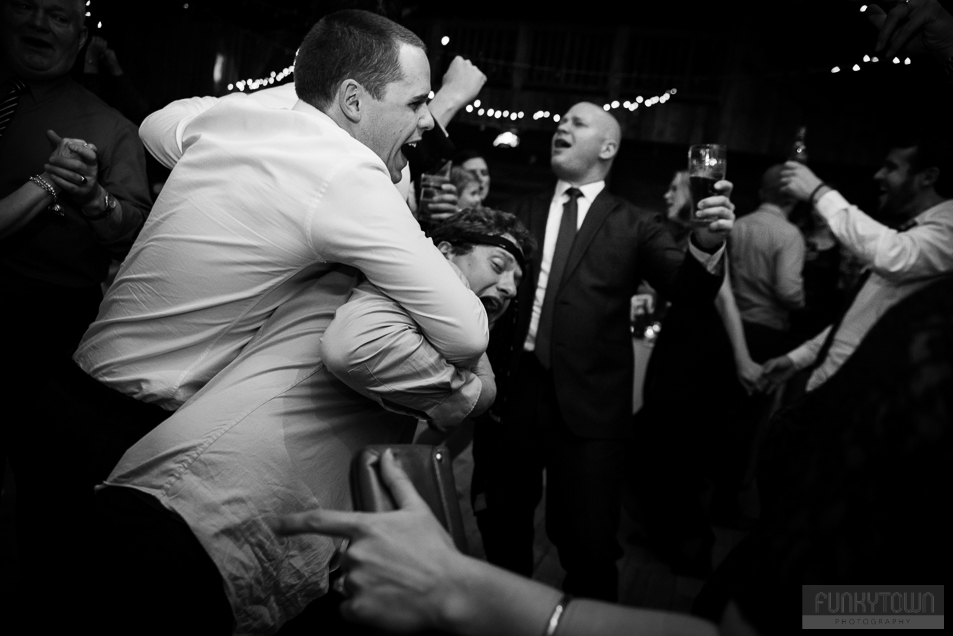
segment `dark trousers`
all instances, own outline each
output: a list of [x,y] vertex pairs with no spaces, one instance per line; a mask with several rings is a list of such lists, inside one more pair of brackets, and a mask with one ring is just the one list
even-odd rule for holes
[[86,548],[94,543],[92,532],[93,486],[105,479],[127,448],[172,413],[153,405],[142,403],[121,394],[92,379],[68,359],[52,366],[31,391],[31,407],[11,431],[12,444],[7,448],[16,484],[16,518],[19,568],[22,590],[46,590],[54,580],[59,590],[70,590],[65,597],[56,599],[56,606],[63,611],[49,612],[50,601],[47,595],[29,594],[24,612],[34,628],[44,625],[56,631],[50,622],[65,621],[59,628],[75,628],[76,617],[87,616],[96,601],[88,581],[96,567],[95,555]]
[[92,603],[95,621],[76,625],[95,626],[95,633],[111,635],[141,634],[145,635],[196,634],[227,636],[232,633],[233,615],[217,568],[186,523],[149,495],[130,488],[106,487],[97,492],[95,499],[94,535],[98,562],[96,566],[96,596]]
[[616,601],[618,593],[618,573],[616,562],[622,553],[616,538],[620,511],[620,480],[624,449],[621,441],[583,438],[570,431],[559,410],[552,373],[542,368],[535,356],[530,353],[522,355],[499,424],[484,418],[477,425],[474,442],[475,477],[485,495],[485,508],[476,513],[489,562],[530,577],[534,568],[534,512],[542,496],[544,468],[546,472],[546,532],[558,551],[561,564],[567,573],[563,585],[564,591],[578,596]]

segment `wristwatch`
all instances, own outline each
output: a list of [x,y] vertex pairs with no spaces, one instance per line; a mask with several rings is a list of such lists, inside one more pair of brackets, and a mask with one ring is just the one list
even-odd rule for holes
[[82,207],[83,215],[87,221],[94,221],[103,219],[110,215],[116,207],[118,202],[106,189],[100,186],[103,194],[103,207],[102,211],[92,214],[86,214],[86,206]]

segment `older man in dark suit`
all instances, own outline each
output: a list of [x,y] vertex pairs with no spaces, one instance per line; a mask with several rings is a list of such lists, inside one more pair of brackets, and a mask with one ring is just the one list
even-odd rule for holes
[[563,586],[567,593],[608,600],[617,599],[617,558],[622,554],[615,537],[619,513],[619,486],[625,438],[629,435],[633,384],[633,364],[628,301],[644,278],[683,311],[713,301],[722,279],[724,241],[734,219],[729,182],[719,183],[720,195],[704,200],[699,207],[698,220],[688,257],[674,244],[660,216],[637,208],[605,191],[605,181],[620,146],[621,130],[614,117],[592,103],[578,103],[563,116],[553,138],[550,163],[558,180],[555,189],[510,206],[543,247],[532,259],[518,297],[518,316],[511,337],[514,351],[500,375],[506,392],[495,407],[501,421],[478,426],[476,448],[476,509],[489,561],[528,576],[533,570],[533,514],[542,494],[542,471],[546,469],[546,528],[567,573]]

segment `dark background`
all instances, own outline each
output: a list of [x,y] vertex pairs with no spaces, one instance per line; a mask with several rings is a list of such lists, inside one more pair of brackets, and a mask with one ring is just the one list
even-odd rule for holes
[[[735,198],[741,213],[757,205],[757,184],[764,169],[785,157],[798,127],[805,124],[812,169],[863,207],[873,208],[872,175],[886,151],[889,135],[895,128],[928,123],[947,136],[952,92],[939,67],[930,59],[913,58],[911,65],[867,64],[859,73],[848,70],[866,54],[872,56],[877,33],[854,1],[822,0],[700,3],[683,0],[629,3],[589,0],[573,5],[495,0],[450,3],[427,0],[350,1],[346,0],[212,0],[133,2],[126,0],[91,0],[88,26],[104,36],[151,107],[157,109],[174,99],[201,94],[227,94],[229,82],[266,76],[291,64],[296,46],[311,25],[329,11],[352,7],[381,10],[421,35],[430,46],[434,89],[455,52],[453,40],[444,51],[427,36],[456,25],[496,20],[502,27],[514,24],[547,25],[566,30],[625,25],[639,33],[710,42],[713,51],[732,58],[707,72],[725,87],[708,98],[693,99],[684,90],[669,103],[707,113],[693,134],[687,137],[685,115],[656,119],[644,110],[622,116],[626,136],[611,179],[612,189],[641,205],[662,209],[661,196],[673,171],[684,165],[687,144],[696,141],[729,143],[729,178],[737,183]],[[483,121],[464,114],[449,127],[456,144],[487,152],[494,180],[494,200],[549,185],[548,150],[554,123]],[[508,94],[511,70],[471,54],[473,60],[490,76],[483,94]],[[553,112],[563,112],[581,95],[554,87],[544,95]],[[502,130],[516,130],[522,139],[519,148],[492,148],[492,142]],[[225,57],[220,82],[212,81],[217,56]],[[664,125],[674,130],[664,134],[657,132]],[[607,98],[585,95],[598,103]]]

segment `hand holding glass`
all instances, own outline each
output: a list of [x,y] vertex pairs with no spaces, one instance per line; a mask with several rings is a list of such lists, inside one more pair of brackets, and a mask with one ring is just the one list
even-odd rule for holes
[[427,220],[434,211],[431,208],[432,204],[437,202],[438,196],[444,192],[443,186],[450,183],[450,178],[451,162],[447,161],[443,166],[435,172],[421,174],[421,194],[419,204],[419,215]]
[[691,197],[692,201],[692,223],[699,225],[707,225],[711,221],[703,219],[696,218],[699,204],[701,200],[718,194],[714,187],[716,183],[726,178],[727,158],[727,151],[726,146],[718,144],[703,144],[701,145],[692,145],[689,150],[688,161],[688,167]]

